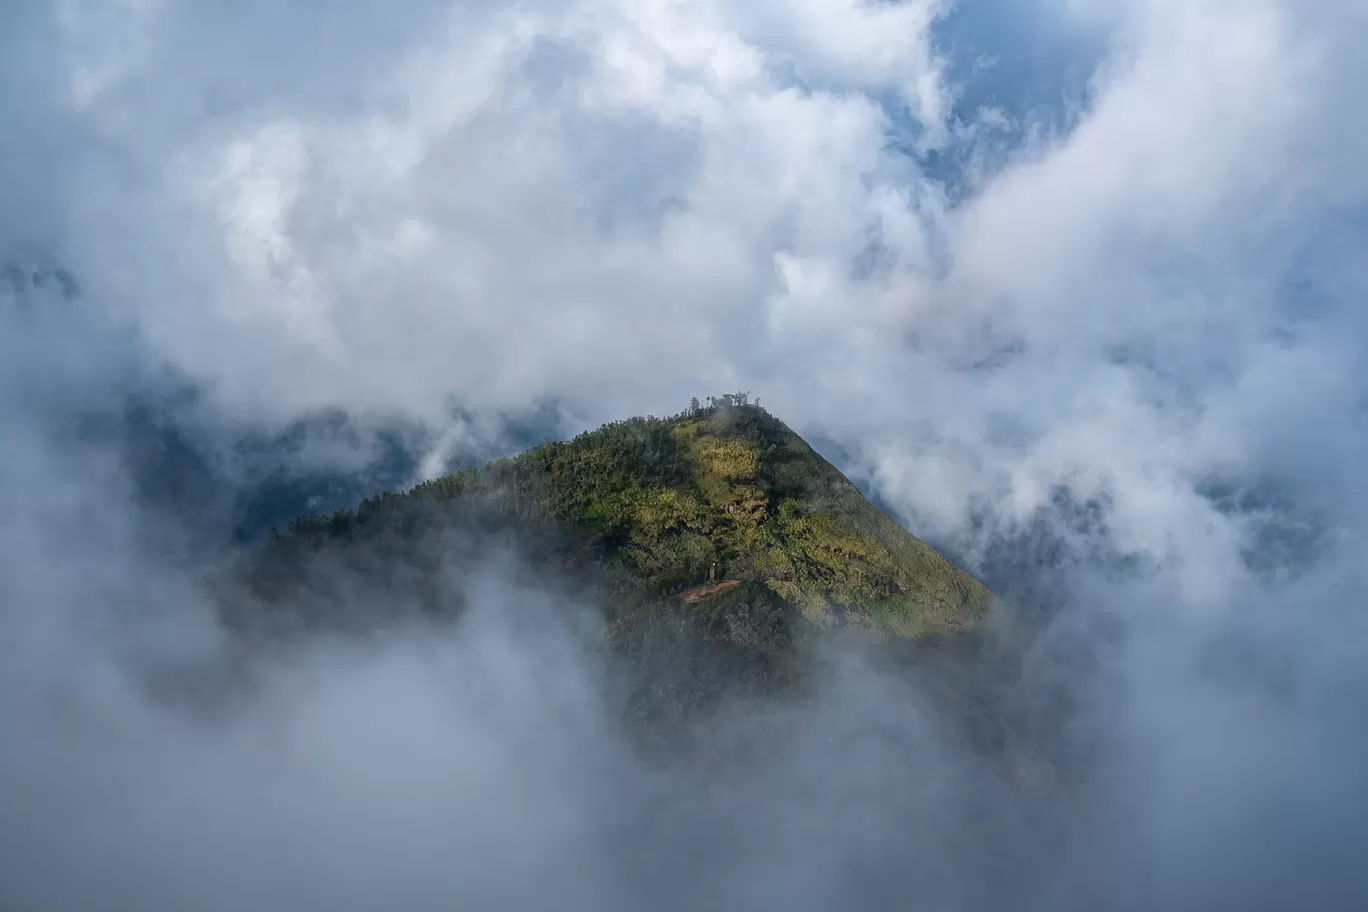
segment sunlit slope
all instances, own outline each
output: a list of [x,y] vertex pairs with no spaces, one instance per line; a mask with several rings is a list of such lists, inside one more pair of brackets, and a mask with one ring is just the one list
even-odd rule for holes
[[765,592],[763,599],[792,607],[816,625],[854,627],[901,636],[954,632],[973,625],[993,598],[986,588],[870,504],[849,480],[775,417],[735,396],[667,418],[634,418],[420,485],[405,493],[386,493],[363,502],[357,512],[301,519],[267,549],[280,558],[332,542],[388,541],[391,548],[447,517],[478,515],[484,527],[523,533],[533,550],[572,566],[594,565],[611,621],[627,625],[644,605],[699,606],[733,591],[732,581],[745,582],[742,592]]

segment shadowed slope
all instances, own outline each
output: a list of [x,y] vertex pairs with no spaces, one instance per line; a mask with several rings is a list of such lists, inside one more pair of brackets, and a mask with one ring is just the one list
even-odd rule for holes
[[730,398],[665,419],[637,418],[608,425],[567,442],[548,443],[514,457],[430,481],[402,494],[387,493],[363,502],[358,512],[300,519],[266,551],[297,553],[330,540],[381,540],[398,532],[403,538],[443,517],[479,513],[484,523],[516,530],[543,550],[562,548],[569,564],[592,562],[603,566],[611,602],[657,601],[691,593],[690,604],[707,597],[702,587],[729,580],[756,581],[818,625],[849,625],[906,636],[952,632],[972,625],[993,598],[986,588],[872,506],[846,478],[785,425],[757,406],[734,404]]
[[994,598],[986,588],[872,506],[840,472],[772,415],[734,395],[668,418],[634,418],[419,485],[406,493],[385,493],[362,502],[358,511],[298,519],[239,570],[237,596],[225,598],[225,614],[233,627],[269,630],[364,629],[409,616],[458,616],[472,597],[467,572],[497,552],[516,552],[524,569],[602,608],[608,641],[636,675],[640,689],[631,700],[643,716],[683,718],[729,694],[781,691],[803,676],[811,635],[834,626],[865,637],[919,639],[972,630]]

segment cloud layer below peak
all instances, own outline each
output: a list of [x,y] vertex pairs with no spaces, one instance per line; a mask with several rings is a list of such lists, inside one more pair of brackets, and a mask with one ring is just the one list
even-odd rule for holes
[[[1137,907],[1271,908],[1318,888],[1321,908],[1361,906],[1365,741],[1353,721],[1368,700],[1363,678],[1368,340],[1368,129],[1355,114],[1368,74],[1368,11],[1352,0],[770,0],[741,4],[696,0],[579,0],[196,4],[180,0],[21,0],[0,10],[0,413],[8,445],[0,464],[0,726],[0,772],[36,787],[16,820],[29,824],[89,793],[88,858],[120,845],[124,794],[154,795],[157,744],[192,765],[167,771],[182,803],[139,819],[148,841],[123,845],[140,865],[164,857],[187,813],[260,826],[276,810],[258,783],[292,793],[311,764],[336,777],[318,788],[385,827],[433,823],[363,750],[350,767],[326,746],[359,750],[379,721],[330,730],[341,705],[379,706],[397,692],[418,707],[388,735],[419,740],[449,711],[484,734],[476,709],[446,705],[441,657],[415,664],[408,643],[351,662],[319,657],[335,697],[288,672],[256,718],[202,742],[111,681],[146,618],[204,604],[190,573],[166,562],[168,532],[140,501],[137,460],[83,439],[77,411],[125,415],[124,393],[165,394],[186,438],[204,442],[206,472],[275,478],[252,445],[347,471],[390,443],[348,444],[351,426],[317,416],[331,408],[421,442],[385,483],[442,470],[450,453],[515,447],[491,415],[554,414],[555,434],[638,413],[677,411],[691,396],[742,389],[826,448],[893,513],[1017,596],[1061,609],[1041,648],[1086,656],[1095,676],[1071,683],[1100,754],[1082,842],[1042,873],[1066,888],[1138,871]],[[564,815],[533,855],[549,865],[598,818],[572,792],[615,773],[572,767],[547,803]],[[489,681],[523,680],[524,658],[495,634],[451,645],[466,662],[508,653]],[[799,858],[780,845],[717,894],[775,896],[764,873]],[[599,719],[581,705],[584,731],[548,735],[544,756],[597,742]],[[47,818],[32,858],[58,865],[62,829]],[[184,655],[215,639],[190,621],[167,634]],[[343,836],[317,846],[319,871],[360,851]],[[810,905],[852,897],[817,865]],[[804,820],[814,834],[847,796],[838,789]],[[473,758],[474,775],[508,788],[497,758]],[[251,801],[233,808],[212,799],[221,775]],[[449,890],[439,858],[402,859]],[[58,896],[61,878],[33,876],[31,899]],[[135,873],[101,872],[139,897]],[[40,722],[50,739],[9,747]],[[115,743],[109,769],[82,763]]]

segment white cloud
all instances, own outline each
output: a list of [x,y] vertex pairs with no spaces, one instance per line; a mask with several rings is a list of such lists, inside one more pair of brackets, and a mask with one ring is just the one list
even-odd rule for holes
[[[928,49],[932,8],[924,4],[854,7],[798,3],[750,11],[739,24],[723,7],[664,4],[592,9],[557,3],[513,13],[454,7],[426,39],[376,53],[356,48],[374,79],[323,99],[288,82],[256,102],[237,62],[212,55],[217,71],[188,58],[205,37],[187,17],[162,15],[159,29],[128,12],[118,23],[157,49],[120,62],[125,87],[111,84],[88,117],[141,176],[132,186],[102,188],[111,198],[72,201],[79,219],[131,223],[113,254],[107,231],[76,236],[91,287],[119,287],[158,346],[233,398],[290,409],[335,400],[428,410],[451,391],[509,398],[585,384],[598,396],[646,362],[656,366],[653,399],[745,369],[743,336],[763,328],[765,300],[783,288],[776,257],[842,273],[878,218],[892,219],[907,166],[882,149],[883,116],[864,91],[894,91],[939,130],[938,64]],[[529,358],[488,357],[514,331]],[[218,114],[195,97],[206,93],[246,99]],[[812,91],[790,87],[784,69],[800,67]],[[640,407],[646,400],[625,398],[611,409]]]
[[[325,876],[385,847],[327,815],[336,801],[389,834],[411,821],[460,842],[420,806],[442,780],[423,747],[497,791],[601,735],[550,738],[525,768],[494,754],[424,740],[451,708],[446,665],[384,654],[322,678],[338,692],[286,680],[280,729],[255,720],[201,743],[121,689],[111,653],[158,650],[144,641],[109,644],[86,625],[130,607],[172,617],[199,594],[183,570],[147,556],[159,542],[107,453],[88,460],[43,423],[72,400],[109,396],[138,360],[166,359],[204,384],[211,414],[279,421],[320,405],[444,420],[448,395],[493,411],[555,397],[588,422],[677,409],[692,395],[747,388],[787,421],[845,444],[888,503],[984,560],[990,544],[1045,523],[1067,553],[1041,557],[1083,608],[1061,617],[1051,637],[1079,639],[1100,680],[1068,678],[1104,754],[1090,809],[1081,869],[1155,873],[1150,882],[1239,894],[1232,870],[1265,887],[1288,871],[1284,847],[1309,832],[1323,884],[1353,883],[1334,850],[1360,847],[1361,770],[1363,473],[1368,132],[1355,113],[1368,76],[1363,5],[1335,0],[1024,0],[1034,33],[1087,33],[1102,53],[1085,100],[1059,97],[1045,114],[979,93],[968,115],[936,25],[942,4],[923,2],[449,2],[209,5],[172,0],[0,7],[0,258],[56,258],[77,273],[84,296],[68,304],[0,293],[0,409],[9,441],[0,465],[0,653],[0,733],[63,725],[42,688],[85,687],[93,726],[44,744],[0,737],[0,761],[43,785],[15,819],[48,823],[75,781],[110,803],[81,848],[187,859],[184,889],[217,881],[171,817],[204,809],[229,832],[226,843],[307,896],[332,896]],[[235,834],[274,821],[303,842],[318,818],[338,825],[301,885]],[[596,818],[572,776],[540,797],[564,814],[537,854],[546,871]],[[1260,539],[1320,529],[1318,563],[1261,577],[1247,554]],[[170,769],[168,816],[139,818],[150,840],[121,845],[119,823],[167,786],[143,744],[167,744],[192,767]],[[730,881],[683,894],[732,896],[807,848],[757,839]],[[487,671],[496,686],[540,683],[511,645],[482,639],[470,654],[511,660]],[[810,812],[778,792],[817,837],[848,796],[838,788]],[[486,427],[458,425],[439,434],[426,473]],[[1232,649],[1275,667],[1240,681],[1222,663]],[[436,853],[409,860],[426,884],[451,885]],[[799,883],[844,896],[826,877],[845,862],[839,851]],[[370,736],[411,749],[395,768],[365,750]],[[1257,502],[1236,508],[1205,491],[1216,477]],[[85,763],[112,739],[122,746],[111,773]],[[397,767],[430,787],[410,792],[386,774]],[[1112,574],[1117,555],[1137,557],[1144,573]],[[997,6],[962,2],[957,17],[992,16]],[[175,652],[212,634],[173,629]],[[384,722],[386,707],[410,700],[414,715]],[[68,838],[44,828],[34,858]],[[1092,527],[1065,514],[1095,499]],[[245,805],[213,798],[226,776]],[[1305,799],[1298,809],[1269,808],[1268,795]],[[354,705],[370,708],[356,731],[345,718]],[[88,660],[90,677],[53,675]],[[457,794],[443,811],[480,810]],[[1093,633],[1119,618],[1123,637]],[[136,345],[110,327],[136,326]],[[458,705],[461,724],[484,718]]]
[[[1013,132],[1008,114],[988,133],[956,129],[946,61],[932,49],[939,4],[777,0],[742,8],[710,3],[415,5],[406,24],[367,4],[343,16],[251,5],[225,20],[176,3],[63,9],[63,49],[71,80],[93,67],[106,74],[70,115],[99,141],[71,150],[55,206],[65,208],[65,244],[89,291],[131,316],[156,348],[233,406],[280,416],[323,404],[439,415],[449,395],[499,406],[559,395],[589,420],[671,409],[696,391],[749,386],[790,419],[884,455],[875,475],[928,523],[953,529],[968,498],[1008,492],[1008,515],[1027,516],[1056,480],[1114,489],[1123,516],[1128,491],[1189,488],[1190,477],[1260,450],[1272,416],[1248,417],[1247,379],[1290,357],[1274,339],[1301,319],[1288,291],[1320,246],[1354,249],[1337,215],[1362,204],[1364,131],[1339,113],[1358,67],[1345,43],[1364,17],[1339,5],[1256,2],[1041,4],[1036,15],[1106,33],[1109,48],[1076,126],[1064,135]],[[1023,141],[953,206],[939,180],[886,140],[904,125],[890,103],[920,119],[922,148]],[[1316,279],[1330,290],[1314,333],[1301,329],[1290,356],[1357,372],[1354,355],[1324,348],[1335,326],[1359,327],[1350,304],[1363,279],[1343,262],[1321,262]],[[1181,537],[1136,515],[1134,533],[1152,549],[1182,548]],[[913,466],[888,462],[897,453],[916,453]],[[1283,409],[1313,408],[1289,392]]]

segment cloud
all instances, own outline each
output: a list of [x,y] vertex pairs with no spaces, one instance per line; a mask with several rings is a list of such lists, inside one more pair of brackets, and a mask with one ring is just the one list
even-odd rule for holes
[[[1077,735],[1091,752],[1072,832],[1032,866],[1040,905],[1286,907],[1296,897],[1330,909],[1361,895],[1363,707],[1360,551],[1365,530],[1363,244],[1368,132],[1354,116],[1368,19],[1352,2],[1138,0],[854,3],[456,3],[240,4],[218,11],[174,0],[10,5],[0,23],[0,420],[4,420],[3,729],[5,781],[33,785],[3,834],[20,900],[90,904],[62,858],[129,907],[370,901],[367,888],[417,907],[453,892],[536,905],[532,873],[568,884],[564,902],[629,907],[635,899],[837,905],[907,884],[892,868],[914,856],[953,873],[944,905],[981,908],[959,843],[927,841],[907,820],[961,821],[980,791],[1005,858],[1028,852],[1037,807],[999,794],[995,775],[957,772],[969,753],[893,683],[859,673],[810,718],[813,732],[867,742],[875,789],[863,794],[819,742],[802,742],[791,767],[769,763],[721,780],[717,806],[697,781],[657,781],[619,754],[583,663],[488,626],[427,647],[399,638],[358,654],[322,647],[276,675],[220,728],[203,729],[147,699],[127,667],[211,661],[219,647],[195,574],[176,553],[183,526],[145,504],[149,457],[89,431],[76,415],[121,415],[131,389],[161,409],[232,497],[275,472],[339,472],[318,497],[349,498],[357,481],[440,472],[453,455],[511,448],[501,417],[545,406],[535,425],[552,434],[741,387],[805,433],[820,434],[881,501],[999,585],[1057,610],[1018,682],[1024,705],[1066,690]],[[911,769],[858,710],[867,697],[931,766],[926,788],[880,807]],[[521,796],[550,827],[534,840],[474,796]],[[504,732],[452,680],[510,693]],[[491,601],[559,604],[564,594],[520,592],[492,570]],[[658,808],[700,823],[676,841],[637,816]],[[399,427],[412,465],[389,464],[381,434]],[[348,433],[290,432],[340,408]],[[573,697],[565,718],[548,719],[541,686]],[[618,857],[635,848],[643,885],[624,885]],[[470,813],[487,827],[483,845],[448,821]],[[755,838],[709,847],[725,821]],[[80,293],[33,281],[61,266]],[[367,880],[365,858],[406,876]],[[759,788],[750,816],[723,806]],[[700,881],[681,858],[723,873]],[[230,879],[231,858],[260,878]],[[527,882],[500,877],[518,859]]]
[[[915,235],[916,219],[897,214],[908,161],[882,150],[886,104],[905,108],[929,137],[944,132],[947,96],[928,30],[941,8],[921,2],[879,6],[789,3],[735,13],[713,5],[651,5],[595,9],[552,3],[505,11],[474,5],[414,8],[412,28],[370,26],[379,13],[363,6],[346,17],[248,8],[228,23],[172,4],[105,5],[97,17],[70,11],[51,25],[67,65],[41,83],[56,110],[93,135],[64,161],[71,233],[66,252],[93,287],[138,322],[158,349],[237,404],[257,410],[341,404],[427,411],[452,393],[510,400],[583,385],[587,401],[603,400],[622,373],[667,374],[670,386],[614,406],[630,408],[674,398],[689,383],[742,372],[752,334],[764,330],[786,256],[842,272],[879,218],[898,218]],[[484,354],[515,329],[536,358],[489,360]],[[319,29],[327,41],[302,40]]]

